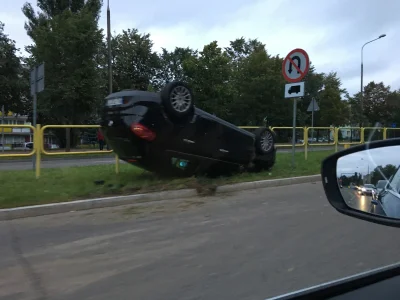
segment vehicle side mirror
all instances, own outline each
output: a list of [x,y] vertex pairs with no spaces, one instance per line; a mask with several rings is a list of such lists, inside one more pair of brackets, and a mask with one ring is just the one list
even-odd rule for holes
[[[394,227],[400,227],[400,138],[374,142],[358,146],[353,147],[336,153],[330,156],[323,161],[321,171],[323,186],[329,202],[336,210],[343,214],[371,222]],[[376,187],[379,180],[388,180],[386,185],[379,193]],[[351,187],[358,186],[357,191]],[[343,188],[338,185],[340,181]]]

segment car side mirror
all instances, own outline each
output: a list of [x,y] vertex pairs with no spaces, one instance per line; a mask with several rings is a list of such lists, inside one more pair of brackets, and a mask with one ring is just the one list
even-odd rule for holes
[[[336,153],[330,156],[323,161],[321,171],[323,186],[329,202],[336,210],[343,214],[371,222],[394,227],[400,227],[400,138],[381,141],[373,142],[362,145],[353,147]],[[379,180],[388,180],[385,188],[378,194],[376,185]],[[358,191],[351,188],[353,186],[359,186]],[[340,188],[339,181],[343,187],[344,188]]]

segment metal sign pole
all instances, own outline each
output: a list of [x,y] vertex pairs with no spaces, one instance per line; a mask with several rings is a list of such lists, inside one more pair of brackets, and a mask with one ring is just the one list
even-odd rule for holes
[[311,141],[313,142],[314,126],[314,100],[313,98],[312,105],[312,130]]
[[[33,99],[32,125],[36,128],[37,124],[37,93],[42,92],[44,89],[44,63],[41,64],[36,66],[31,70],[30,80],[31,88],[31,95]],[[32,156],[33,162],[32,160],[33,168],[35,171],[36,163],[36,157],[37,153],[36,153]],[[35,149],[39,149],[36,147],[39,145],[35,145],[39,139],[34,138],[33,141]],[[38,132],[36,132],[36,134],[41,134]]]
[[[34,72],[34,83],[33,102],[33,116],[32,114],[33,127],[37,128],[36,127],[37,117],[36,119],[37,113],[37,67],[35,67]],[[32,160],[33,170],[35,170],[36,166],[36,153],[32,156]],[[34,138],[33,139],[33,146],[34,148],[38,146],[34,143],[38,140]]]
[[293,121],[292,138],[292,168],[295,168],[295,153],[296,135],[296,124],[297,106],[297,98],[294,98],[293,107]]
[[[5,135],[4,137],[5,128],[2,128],[2,152],[6,151],[5,150],[4,147],[5,147],[4,143],[5,145]],[[5,109],[3,104],[2,106],[2,125],[6,124],[5,123]]]

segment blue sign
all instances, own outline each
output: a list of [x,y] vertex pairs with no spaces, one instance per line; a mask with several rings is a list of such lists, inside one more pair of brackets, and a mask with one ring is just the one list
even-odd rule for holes
[[394,128],[396,128],[396,123],[392,123],[391,127]]

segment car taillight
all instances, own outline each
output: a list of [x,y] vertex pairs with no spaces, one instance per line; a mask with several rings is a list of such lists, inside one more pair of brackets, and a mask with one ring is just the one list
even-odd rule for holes
[[145,126],[139,123],[133,123],[130,128],[133,133],[139,137],[148,141],[152,141],[156,138],[156,134]]

